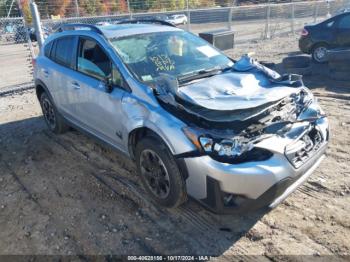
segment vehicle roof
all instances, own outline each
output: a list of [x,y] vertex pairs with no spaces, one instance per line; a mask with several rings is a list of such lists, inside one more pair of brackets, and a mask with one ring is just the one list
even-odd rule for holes
[[181,31],[181,29],[174,27],[162,25],[152,24],[119,24],[113,25],[114,24],[110,25],[98,26],[98,27],[103,33],[107,38],[116,38],[125,36],[141,34],[150,33],[164,32],[175,31]]
[[[112,25],[99,26],[95,26],[102,32],[105,37],[109,39],[113,38],[117,38],[127,36],[144,34],[149,33],[165,32],[169,32],[184,31],[178,28],[164,25],[152,24],[110,24]],[[67,35],[75,35],[79,34],[88,35],[92,34],[96,35],[97,33],[91,30],[82,29],[80,30],[68,30],[49,35],[49,37],[44,41],[43,47],[48,43],[53,40],[62,36]]]
[[350,12],[343,12],[345,13],[340,13],[331,17],[328,18],[322,21],[318,22],[314,24],[306,25],[308,26],[312,26],[310,27],[315,26],[313,27],[322,26],[324,24],[326,24],[334,20],[338,20],[339,18],[350,14]]

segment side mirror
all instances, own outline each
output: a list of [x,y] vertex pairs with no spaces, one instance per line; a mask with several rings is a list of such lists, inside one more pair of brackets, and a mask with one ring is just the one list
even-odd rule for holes
[[106,90],[106,92],[111,93],[113,90],[113,82],[111,77],[106,77],[104,81],[105,86]]

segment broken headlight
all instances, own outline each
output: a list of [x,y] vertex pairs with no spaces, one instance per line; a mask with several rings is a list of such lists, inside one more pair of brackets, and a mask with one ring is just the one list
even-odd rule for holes
[[215,138],[209,135],[203,135],[195,130],[188,128],[184,128],[183,130],[186,135],[192,142],[196,146],[199,151],[204,152],[209,155],[226,158],[228,157],[231,158],[242,155],[244,153],[251,150],[254,146],[252,142],[247,139],[243,137],[223,138]]
[[322,109],[318,103],[317,98],[314,97],[310,90],[309,90],[305,88],[301,93],[300,91],[299,98],[300,103],[302,106],[299,116],[298,115],[298,120],[308,119],[315,118],[319,118],[325,116],[325,112]]
[[243,140],[239,138],[227,139],[219,139],[215,140],[211,138],[204,136],[199,137],[199,141],[201,145],[203,150],[208,153],[214,153],[218,155],[218,156],[229,157],[239,156],[243,153],[247,151],[249,151],[253,148],[253,144],[251,142],[243,141]]

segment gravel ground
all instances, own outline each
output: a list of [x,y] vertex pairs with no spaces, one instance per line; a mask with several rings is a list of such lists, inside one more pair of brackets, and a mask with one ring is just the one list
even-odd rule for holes
[[[268,213],[257,212],[244,215],[216,215],[208,211],[192,200],[180,208],[173,210],[164,209],[156,206],[146,198],[136,173],[134,164],[76,131],[72,131],[60,136],[50,133],[45,125],[34,91],[0,97],[0,254],[69,254],[74,255],[129,254],[206,254],[220,257],[222,261],[231,261],[233,255],[242,260],[252,259],[244,255],[260,255],[259,260],[274,260],[276,255],[281,260],[301,260],[301,257],[287,255],[350,255],[350,198],[350,173],[348,168],[350,148],[350,83],[330,81],[324,74],[305,77],[306,84],[312,88],[329,117],[331,126],[331,141],[326,158],[310,179],[277,208]],[[290,36],[264,42],[238,46],[230,55],[237,57],[244,52],[255,50],[259,59],[279,63],[282,58],[297,51],[296,37]],[[334,257],[327,256],[325,262]]]

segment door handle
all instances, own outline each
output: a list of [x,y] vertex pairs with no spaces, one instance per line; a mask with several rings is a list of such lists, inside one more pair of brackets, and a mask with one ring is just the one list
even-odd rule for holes
[[74,81],[74,82],[71,83],[72,87],[75,89],[80,89],[80,87],[79,83],[78,83]]

